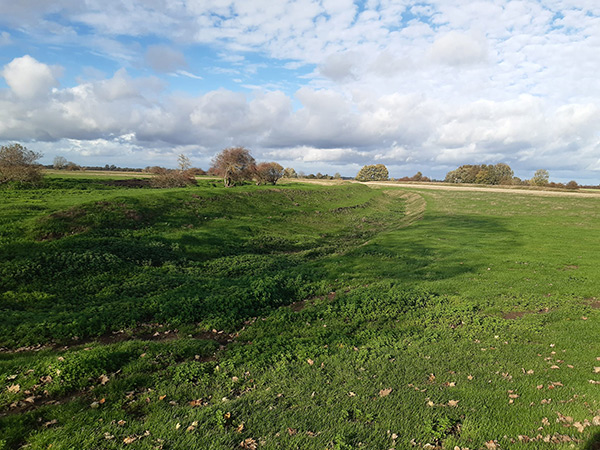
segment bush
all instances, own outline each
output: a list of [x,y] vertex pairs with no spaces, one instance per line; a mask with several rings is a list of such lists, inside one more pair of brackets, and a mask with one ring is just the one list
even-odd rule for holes
[[387,181],[389,178],[389,174],[388,170],[386,166],[382,164],[378,164],[376,165],[365,165],[359,172],[356,177],[356,181]]
[[166,171],[166,170],[154,176],[151,181],[151,185],[156,188],[166,188],[185,187],[190,185],[194,185],[198,184],[192,174],[187,171]]
[[0,184],[11,182],[32,183],[38,183],[42,178],[41,166],[35,163],[43,154],[29,150],[16,142],[15,144],[0,147]]

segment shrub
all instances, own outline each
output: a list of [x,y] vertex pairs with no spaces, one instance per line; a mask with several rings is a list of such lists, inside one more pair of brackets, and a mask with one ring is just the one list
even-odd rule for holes
[[187,171],[168,171],[166,170],[154,176],[151,181],[151,185],[156,188],[166,188],[185,187],[191,185],[196,185],[197,182],[192,174]]
[[365,165],[358,173],[356,177],[356,181],[385,181],[389,179],[389,174],[388,170],[386,166],[382,164],[378,164],[376,165]]
[[256,176],[258,184],[270,184],[275,185],[279,179],[283,177],[284,170],[282,166],[275,162],[264,162],[256,165]]
[[29,150],[16,142],[15,144],[0,147],[0,184],[10,182],[35,183],[41,181],[42,177],[41,166],[35,163],[43,154]]

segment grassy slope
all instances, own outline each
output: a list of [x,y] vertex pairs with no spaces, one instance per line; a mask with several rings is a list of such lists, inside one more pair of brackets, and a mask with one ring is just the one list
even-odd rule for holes
[[[3,206],[3,281],[28,275],[2,294],[5,345],[17,345],[47,338],[67,339],[74,334],[91,335],[145,321],[150,334],[131,341],[0,355],[5,387],[0,395],[3,406],[20,399],[26,411],[27,389],[40,396],[35,405],[49,398],[62,402],[0,419],[8,448],[27,441],[34,448],[118,448],[129,438],[134,448],[234,448],[245,440],[270,448],[408,448],[411,443],[482,448],[492,439],[502,448],[570,448],[572,438],[581,449],[599,428],[589,424],[600,414],[596,367],[600,365],[598,310],[591,307],[598,290],[598,268],[595,262],[600,212],[595,199],[545,198],[500,193],[421,191],[406,197],[397,190],[369,190],[361,186],[332,188],[292,186],[275,191],[250,187],[230,192],[209,187],[175,191],[73,190],[19,194]],[[150,341],[149,335],[179,326],[178,341]],[[40,257],[59,272],[51,276],[23,262]],[[244,328],[231,335],[202,333],[205,328],[238,329],[245,320]],[[58,264],[56,256],[68,252],[74,259]],[[38,242],[49,230],[61,239]],[[282,306],[307,297],[314,298],[293,308]],[[163,328],[152,327],[150,320],[162,320]],[[84,269],[72,268],[83,257]],[[96,202],[114,198],[110,205]],[[19,383],[19,392],[7,391]],[[97,262],[89,272],[89,260]]]

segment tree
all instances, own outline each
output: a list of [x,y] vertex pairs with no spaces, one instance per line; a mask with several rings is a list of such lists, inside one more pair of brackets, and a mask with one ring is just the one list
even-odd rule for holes
[[56,156],[53,161],[53,167],[58,170],[63,169],[67,166],[68,162],[66,158],[62,156]]
[[42,177],[41,166],[35,163],[43,154],[29,150],[20,144],[16,143],[15,144],[0,147],[0,184],[14,181],[28,183],[35,183],[40,181]]
[[265,162],[259,163],[256,167],[256,176],[258,184],[262,183],[275,185],[279,179],[283,177],[284,170],[282,166],[275,162]]
[[189,158],[185,155],[181,153],[178,157],[178,167],[180,171],[180,172],[184,172],[191,168],[191,162]]
[[448,172],[445,178],[445,182],[456,183],[471,183],[495,185],[502,184],[512,184],[514,172],[506,163],[499,163],[494,165],[463,165],[452,171]]
[[249,150],[243,147],[231,147],[221,151],[212,161],[213,165],[209,171],[223,178],[225,187],[230,187],[245,180],[251,180],[255,172],[256,165],[255,160],[251,155]]
[[385,165],[381,164],[375,165],[365,165],[358,173],[355,179],[358,181],[385,181],[389,179],[389,174],[388,170]]
[[535,172],[533,177],[530,181],[530,184],[537,186],[545,186],[548,184],[549,180],[549,172],[544,169],[540,169]]
[[579,187],[578,183],[574,180],[572,180],[568,182],[565,187],[568,189],[578,189]]
[[296,172],[293,168],[285,168],[284,170],[283,177],[286,178],[298,178],[298,174]]
[[341,174],[338,172],[336,172],[333,177],[334,179],[338,180],[342,178]]
[[445,180],[446,182],[455,183],[475,183],[477,175],[481,169],[481,165],[462,165],[456,169],[447,173]]

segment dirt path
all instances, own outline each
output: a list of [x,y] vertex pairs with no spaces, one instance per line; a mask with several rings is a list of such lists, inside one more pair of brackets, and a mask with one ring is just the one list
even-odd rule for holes
[[369,186],[379,186],[391,188],[398,187],[405,188],[452,191],[450,190],[480,192],[493,192],[549,197],[556,196],[554,197],[596,198],[600,198],[600,192],[580,191],[568,191],[520,187],[509,187],[479,186],[455,184],[443,183],[409,183],[387,182],[360,182],[353,180],[313,180],[302,179],[293,181],[298,182],[325,185],[348,183],[360,183]]
[[547,190],[503,187],[481,186],[468,186],[443,184],[425,183],[420,184],[412,183],[378,182],[363,183],[370,186],[400,187],[405,188],[452,191],[453,190],[461,191],[484,192],[493,192],[550,197],[548,196],[584,198],[588,197],[595,198],[600,198],[600,192],[589,192],[575,191],[571,192],[555,190]]

